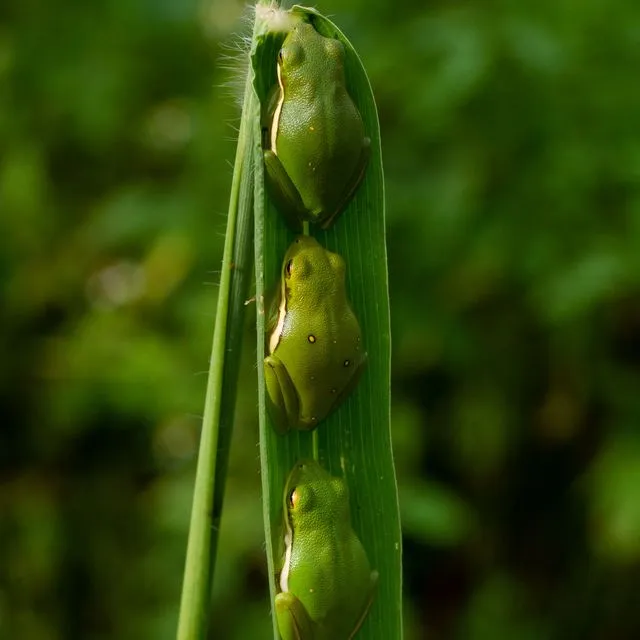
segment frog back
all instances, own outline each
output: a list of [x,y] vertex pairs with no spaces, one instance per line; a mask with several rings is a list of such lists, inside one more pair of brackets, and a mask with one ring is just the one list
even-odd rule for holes
[[342,199],[346,189],[359,165],[365,136],[362,120],[356,107],[343,85],[335,85],[332,90],[312,90],[312,84],[307,95],[293,102],[283,101],[276,145],[278,157],[300,193],[306,208],[315,217],[321,217],[324,212],[332,213]]
[[337,400],[366,357],[362,342],[360,326],[353,312],[346,301],[341,304],[333,301],[315,308],[313,314],[290,311],[285,318],[283,337],[274,352],[284,364],[296,387],[300,403],[300,428],[313,428],[332,410]]
[[[351,528],[340,526],[325,521],[325,526],[319,524],[315,532],[297,547],[294,539],[291,561],[291,576],[289,580],[289,589],[303,604],[310,618],[317,626],[313,640],[340,640],[350,638],[371,595],[371,570],[364,548]],[[303,580],[297,580],[295,576],[304,576]]]

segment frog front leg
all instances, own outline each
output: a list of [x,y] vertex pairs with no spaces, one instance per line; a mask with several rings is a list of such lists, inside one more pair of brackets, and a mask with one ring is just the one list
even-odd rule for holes
[[281,212],[295,231],[300,231],[302,227],[301,220],[308,220],[308,213],[301,196],[298,190],[292,181],[277,155],[272,150],[268,150],[263,153],[269,191]]
[[269,410],[278,432],[283,435],[293,426],[298,424],[299,418],[299,401],[296,389],[284,365],[277,356],[269,355],[264,360],[264,374]]
[[349,636],[348,640],[353,639],[360,629],[367,616],[373,602],[377,589],[379,575],[377,571],[372,571],[370,575],[370,585],[367,598],[353,630]]
[[338,215],[344,210],[362,181],[364,177],[371,153],[371,143],[370,138],[365,137],[362,145],[360,157],[351,179],[348,183],[347,188],[341,199],[338,203],[333,213],[321,223],[321,228],[326,229],[332,225]]
[[275,608],[279,631],[283,640],[313,640],[314,634],[314,625],[301,601],[294,594],[282,592],[277,595],[275,599]]

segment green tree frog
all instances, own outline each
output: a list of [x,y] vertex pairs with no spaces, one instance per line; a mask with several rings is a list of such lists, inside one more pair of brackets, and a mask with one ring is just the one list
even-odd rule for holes
[[282,213],[298,228],[300,220],[311,221],[327,228],[350,200],[364,175],[370,152],[370,139],[365,137],[362,117],[346,89],[344,65],[344,46],[338,40],[322,36],[308,22],[299,22],[287,35],[278,55],[277,66],[278,81],[267,104],[263,119],[265,126],[264,154],[267,182],[273,197]]
[[372,604],[378,580],[378,573],[371,570],[367,556],[351,525],[348,490],[345,480],[332,476],[313,460],[301,460],[293,467],[286,484],[284,496],[285,530],[285,554],[279,582],[280,590],[275,599],[275,605],[278,627],[283,640],[347,640],[353,638],[361,626]]
[[363,348],[360,327],[347,298],[345,283],[345,262],[340,256],[325,249],[311,236],[298,236],[287,250],[283,262],[280,286],[267,327],[267,356],[264,361],[264,371],[269,409],[277,430],[283,434],[290,428],[311,430],[336,407],[356,385],[365,367],[367,355]]

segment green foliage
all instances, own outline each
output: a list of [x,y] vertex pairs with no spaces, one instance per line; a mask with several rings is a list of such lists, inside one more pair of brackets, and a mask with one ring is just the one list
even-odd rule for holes
[[[638,607],[640,420],[640,191],[639,15],[634,1],[592,2],[405,3],[323,0],[318,7],[346,32],[365,64],[378,105],[386,186],[392,340],[392,430],[405,530],[404,549],[407,638],[634,638],[640,636]],[[39,4],[5,0],[0,9],[0,495],[0,637],[48,640],[67,638],[174,638],[201,414],[213,326],[235,141],[236,110],[222,85],[229,80],[219,61],[220,43],[230,41],[245,3],[105,0],[83,4],[64,0]],[[259,479],[255,354],[251,345],[245,351],[213,593],[211,638],[271,638]],[[255,345],[255,327],[245,327],[245,337]]]
[[[341,255],[346,263],[346,283],[350,301],[363,329],[363,341],[368,353],[367,366],[355,392],[316,429],[320,463],[332,474],[345,478],[349,489],[353,525],[379,578],[376,597],[359,634],[362,639],[400,638],[402,634],[401,541],[397,493],[391,448],[389,422],[390,335],[384,214],[384,188],[377,112],[366,73],[348,40],[331,21],[316,13],[300,11],[303,18],[314,20],[314,26],[324,36],[340,39],[345,44],[345,72],[350,93],[359,108],[367,134],[371,139],[372,152],[366,175],[354,198],[329,231],[323,231],[314,226],[309,231],[324,247]],[[263,371],[266,301],[280,280],[284,255],[295,236],[265,193],[261,149],[256,148],[256,294],[259,301],[257,315],[261,463],[271,598],[276,598],[275,577],[282,565],[282,500],[287,474],[300,458],[313,456],[312,434],[308,432],[289,433],[286,438],[276,433],[266,410]],[[275,62],[284,34],[268,31],[257,38],[252,54],[256,91],[263,102],[275,80]],[[260,121],[256,118],[255,135],[260,136]],[[274,637],[278,637],[274,618]]]

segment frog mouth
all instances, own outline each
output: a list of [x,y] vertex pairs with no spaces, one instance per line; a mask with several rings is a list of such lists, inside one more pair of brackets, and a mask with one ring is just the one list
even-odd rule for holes
[[280,588],[282,592],[288,592],[288,578],[291,564],[292,542],[293,544],[291,531],[287,529],[284,539],[285,545],[285,558],[282,570],[280,576]]
[[286,284],[283,277],[281,291],[280,302],[278,312],[278,320],[276,326],[272,332],[269,341],[269,353],[273,354],[279,343],[283,332],[287,310],[287,305]]
[[284,87],[281,72],[281,67],[278,63],[277,68],[277,77],[280,90],[280,95],[274,112],[271,130],[271,149],[277,157],[277,135],[279,128],[279,122],[284,100]]

